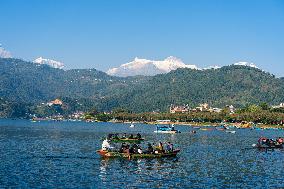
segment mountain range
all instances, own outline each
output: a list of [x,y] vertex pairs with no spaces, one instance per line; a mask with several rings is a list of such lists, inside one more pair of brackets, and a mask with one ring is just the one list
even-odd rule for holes
[[169,57],[161,61],[157,61],[144,59],[140,59],[136,57],[133,61],[129,62],[130,63],[123,64],[117,68],[113,68],[108,70],[107,73],[110,75],[118,76],[122,77],[133,76],[138,75],[151,76],[164,73],[167,73],[178,68],[183,68],[198,69],[196,65],[187,65],[177,58],[172,56]]
[[[134,60],[128,63],[123,64],[116,68],[112,68],[107,71],[106,73],[113,76],[123,77],[132,76],[142,75],[147,76],[153,76],[159,74],[168,73],[179,68],[186,68],[198,70],[214,69],[218,69],[222,67],[218,66],[211,66],[204,68],[200,68],[195,65],[190,65],[186,64],[180,59],[173,56],[170,56],[163,60],[154,61],[156,60],[141,59],[136,57]],[[258,68],[254,63],[244,62],[238,62],[233,65],[236,65],[247,66],[251,67]]]
[[210,106],[219,107],[223,107],[231,104],[237,107],[242,107],[248,104],[258,104],[264,102],[272,105],[280,103],[284,101],[284,78],[276,78],[271,74],[263,71],[250,64],[244,63],[222,67],[218,69],[205,69],[179,68],[168,73],[151,76],[133,76],[123,77],[111,76],[95,69],[77,69],[69,70],[57,69],[47,65],[24,61],[19,59],[7,58],[0,58],[0,97],[4,103],[0,107],[0,111],[13,111],[6,105],[10,103],[15,104],[24,104],[29,107],[33,106],[37,106],[55,99],[55,98],[66,99],[70,102],[68,106],[72,106],[72,110],[86,110],[94,108],[103,111],[109,111],[115,108],[124,108],[135,112],[156,111],[154,110],[166,111],[171,104],[189,104],[192,108],[201,103],[207,102]]

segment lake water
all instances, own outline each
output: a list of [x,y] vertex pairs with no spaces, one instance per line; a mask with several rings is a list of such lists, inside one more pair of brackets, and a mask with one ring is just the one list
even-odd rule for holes
[[[136,128],[129,128],[129,124],[95,123],[73,122],[62,122],[46,121],[33,123],[27,120],[0,120],[0,187],[23,188],[284,188],[284,151],[280,150],[270,151],[260,151],[251,147],[261,135],[273,138],[284,135],[284,130],[269,130],[261,131],[245,129],[238,129],[234,135],[223,131],[197,131],[197,134],[188,134],[192,127],[184,126],[175,126],[184,133],[176,134],[154,134],[155,125],[136,124]],[[125,133],[135,133],[140,132],[147,141],[154,142],[160,141],[165,142],[170,141],[175,144],[176,149],[180,147],[181,151],[176,158],[155,159],[138,159],[134,160],[122,159],[104,159],[95,153],[101,147],[102,137],[114,132]]]

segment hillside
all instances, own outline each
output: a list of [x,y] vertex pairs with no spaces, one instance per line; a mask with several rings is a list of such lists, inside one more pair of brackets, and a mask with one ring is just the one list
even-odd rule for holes
[[248,104],[266,102],[270,104],[277,104],[284,101],[284,86],[283,79],[279,79],[268,73],[266,73],[258,69],[244,66],[226,66],[219,69],[201,70],[183,69],[179,69],[166,74],[162,74],[152,77],[147,83],[135,88],[128,89],[126,94],[116,98],[116,102],[121,106],[128,108],[136,112],[158,110],[167,110],[170,104],[189,104],[191,107],[206,102],[213,106],[222,107],[231,104],[237,107],[241,107]]
[[[46,65],[36,64],[18,59],[6,59],[0,58],[0,96],[11,101],[36,103],[49,101],[49,100],[60,97],[85,98],[96,100],[103,98],[110,91],[115,88],[125,88],[137,82],[137,77],[126,78],[112,77],[103,72],[93,69],[68,70],[56,69]],[[143,81],[143,79],[139,79],[139,81]]]
[[284,101],[284,80],[276,78],[271,74],[262,71],[256,68],[235,65],[223,67],[219,69],[196,70],[187,68],[174,70],[169,73],[148,77],[141,76],[137,77],[125,77],[125,78],[110,76],[103,72],[93,69],[86,69],[66,70],[52,68],[46,65],[40,65],[17,59],[0,59],[0,96],[7,101],[15,103],[26,103],[37,104],[49,101],[55,98],[64,98],[87,101],[85,105],[84,110],[95,107],[99,110],[112,110],[113,108],[122,107],[137,112],[151,111],[155,110],[166,111],[170,104],[187,104],[194,106],[206,102],[213,106],[222,107],[229,104],[239,107],[247,105],[245,104],[266,102],[270,104],[277,104]]

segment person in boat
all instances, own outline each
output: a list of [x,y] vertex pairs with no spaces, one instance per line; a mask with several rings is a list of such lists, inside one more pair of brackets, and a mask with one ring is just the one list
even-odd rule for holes
[[129,137],[129,139],[133,139],[134,138],[132,133]]
[[126,139],[127,138],[127,134],[125,132],[121,138],[124,139]]
[[112,133],[108,134],[108,135],[107,139],[110,140],[113,138],[114,134],[110,134]]
[[150,154],[152,154],[154,150],[152,145],[150,144],[152,143],[148,143],[147,153],[148,152]]
[[159,142],[158,146],[156,148],[155,154],[156,152],[159,153],[164,153],[164,148],[162,142]]
[[140,147],[136,144],[133,144],[130,148],[130,153],[132,153],[137,154],[138,152],[138,148]]
[[171,131],[174,131],[175,129],[175,127],[173,123],[171,126]]
[[278,138],[277,140],[276,138],[277,145],[283,145],[283,138],[279,137]]
[[111,147],[108,141],[108,139],[105,139],[102,144],[102,150],[104,151],[108,151]]
[[126,148],[126,144],[123,142],[121,145],[119,152],[120,150],[120,153],[123,153]]
[[130,153],[130,146],[131,145],[127,144],[125,146],[124,144],[123,153]]
[[168,153],[169,152],[173,152],[173,144],[172,144],[169,142],[168,141],[166,149]]
[[130,154],[130,146],[127,144],[124,149],[123,152],[124,153],[128,154],[129,156]]
[[137,133],[136,137],[137,139],[141,139],[141,134],[139,133]]
[[275,146],[276,142],[272,139],[269,139],[268,142],[268,146],[271,147]]
[[141,146],[138,146],[138,148],[137,152],[140,154],[144,153],[143,152]]
[[283,144],[283,139],[280,137],[279,136],[276,140],[276,145],[278,146],[282,146]]
[[115,140],[119,139],[118,133],[117,133],[113,135],[113,139],[117,139]]
[[258,143],[259,145],[268,144],[268,139],[264,137],[260,137],[258,140]]

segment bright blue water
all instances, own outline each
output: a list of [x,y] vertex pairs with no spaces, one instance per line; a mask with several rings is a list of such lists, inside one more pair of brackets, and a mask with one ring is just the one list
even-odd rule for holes
[[[260,131],[245,129],[238,129],[235,135],[221,131],[199,131],[194,135],[188,133],[191,128],[187,126],[175,126],[184,133],[178,134],[154,134],[155,125],[136,124],[136,128],[129,128],[129,124],[95,123],[73,122],[60,122],[46,121],[38,123],[33,123],[27,120],[0,120],[0,187],[21,188],[190,188],[284,188],[284,151],[278,150],[265,152],[254,149],[250,146],[261,136],[274,137],[284,136],[284,130],[270,130]],[[139,159],[135,160],[121,159],[104,159],[95,153],[101,146],[101,138],[110,133],[120,132],[135,133],[139,132],[150,142],[169,141],[173,142],[181,151],[176,158],[154,159]]]

